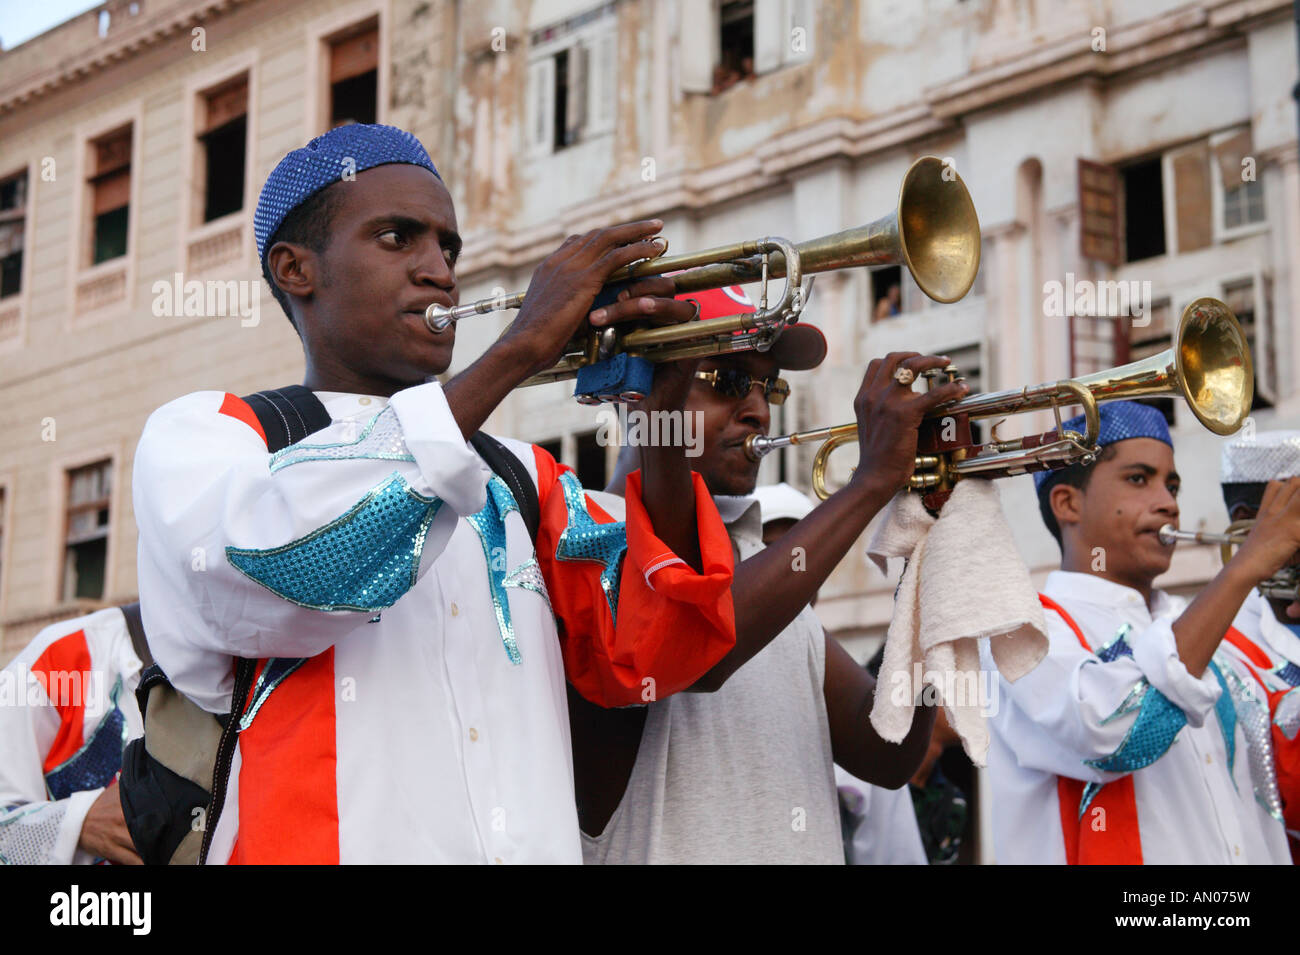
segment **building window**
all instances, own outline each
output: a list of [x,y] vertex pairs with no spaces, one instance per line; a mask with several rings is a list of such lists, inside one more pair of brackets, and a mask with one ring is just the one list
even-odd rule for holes
[[755,74],[754,13],[754,0],[728,0],[721,4],[719,11],[719,48],[718,59],[714,69],[712,93],[720,93]]
[[1265,220],[1263,186],[1260,181],[1246,181],[1225,190],[1223,198],[1223,216],[1222,225],[1226,231],[1261,222]]
[[542,442],[537,442],[537,446],[549,454],[559,463],[562,459],[562,440],[559,438]]
[[[1171,348],[1175,319],[1169,298],[1162,298],[1148,303],[1145,323],[1140,326],[1134,323],[1141,320],[1126,316],[1115,320],[1121,323],[1124,330],[1116,356],[1115,364],[1124,364],[1148,358]],[[1157,396],[1139,399],[1141,403],[1151,405],[1161,410],[1170,426],[1176,423],[1176,401],[1170,396]]]
[[1162,164],[1160,156],[1124,167],[1120,172],[1123,181],[1125,261],[1131,262],[1163,255],[1166,251]]
[[617,42],[615,4],[611,2],[583,14],[530,33],[530,51],[526,127],[528,150],[535,155],[550,154],[612,131],[614,127],[617,85]]
[[93,223],[91,250],[91,265],[126,255],[127,251],[129,202],[131,185],[132,127],[129,125],[91,142],[92,158],[92,173],[88,181],[91,188]]
[[102,599],[104,595],[111,492],[112,462],[107,460],[67,471],[67,502],[65,548],[63,565],[62,600],[72,600],[80,598]]
[[[1252,411],[1273,407],[1269,386],[1275,379],[1275,358],[1270,335],[1260,335],[1260,326],[1267,322],[1268,312],[1263,315],[1265,322],[1261,322],[1257,314],[1256,295],[1256,282],[1254,277],[1223,283],[1221,299],[1234,313],[1246,338],[1250,351],[1255,373],[1255,384]],[[1272,330],[1266,327],[1265,332]]]
[[871,317],[873,322],[880,321],[902,313],[902,282],[901,269],[898,265],[870,271],[872,292],[872,304]]
[[0,181],[0,298],[16,295],[21,291],[26,206],[27,172],[23,172]]
[[373,19],[349,35],[330,41],[329,64],[330,101],[329,128],[350,123],[371,124],[377,122],[378,108],[378,23]]
[[582,487],[590,489],[603,489],[607,483],[606,452],[597,440],[597,431],[576,435],[576,462],[574,469]]
[[247,74],[200,95],[200,121],[197,135],[203,167],[200,177],[204,184],[203,222],[209,222],[242,209],[244,200],[247,138],[248,78]]

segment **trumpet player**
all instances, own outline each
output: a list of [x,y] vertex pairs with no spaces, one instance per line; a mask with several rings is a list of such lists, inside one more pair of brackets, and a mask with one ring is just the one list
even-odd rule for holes
[[[1165,523],[1177,524],[1180,481],[1168,428],[1160,410],[1127,400],[1101,405],[1100,453],[1093,463],[1035,475],[1041,516],[1061,549],[1061,569],[1050,574],[1041,597],[1049,627],[1050,650],[1043,663],[1014,683],[1001,682],[1001,707],[991,720],[992,742],[989,755],[995,849],[998,862],[1094,864],[1186,863],[1225,864],[1290,862],[1283,828],[1254,797],[1245,737],[1216,650],[1251,588],[1275,572],[1300,546],[1300,479],[1271,486],[1262,504],[1268,520],[1261,520],[1235,558],[1189,604],[1154,587],[1154,581],[1169,568],[1173,549],[1158,534]],[[1082,417],[1065,422],[1066,429],[1082,430]]]
[[[872,518],[907,481],[914,465],[918,427],[926,410],[964,395],[967,384],[955,381],[921,394],[910,386],[921,373],[947,365],[947,358],[896,352],[869,363],[855,402],[861,440],[859,465],[848,485],[785,532],[779,543],[764,550],[761,513],[753,494],[760,465],[745,452],[746,438],[769,431],[770,405],[781,403],[790,391],[781,371],[814,368],[827,353],[821,333],[803,322],[787,328],[771,349],[702,360],[685,405],[703,436],[702,454],[690,460],[715,499],[740,563],[732,590],[737,617],[737,645],[687,692],[637,708],[600,710],[577,700],[571,705],[578,800],[586,863],[844,863],[844,853],[833,765],[837,763],[859,778],[894,790],[906,784],[925,756],[934,716],[926,707],[901,745],[884,742],[868,724],[875,680],[824,632],[808,603]],[[732,288],[719,295],[696,295],[704,317],[735,313],[744,293]],[[611,491],[636,464],[638,447],[623,451]]]
[[[1287,597],[1267,597],[1256,589],[1246,599],[1225,639],[1223,651],[1236,666],[1254,701],[1241,708],[1244,720],[1251,716],[1254,705],[1263,706],[1257,719],[1260,737],[1251,741],[1253,747],[1258,746],[1265,764],[1256,768],[1263,778],[1256,779],[1256,795],[1273,813],[1282,815],[1287,826],[1293,860],[1300,858],[1300,733],[1296,733],[1300,718],[1300,600],[1293,594]],[[1221,484],[1230,522],[1258,520],[1269,482],[1291,480],[1300,476],[1300,431],[1269,431],[1227,444],[1223,450]]]
[[[335,128],[281,159],[262,188],[254,219],[257,249],[268,283],[303,342],[305,387],[249,397],[205,390],[170,402],[149,417],[136,455],[134,489],[144,623],[157,659],[176,688],[212,714],[231,712],[239,658],[260,660],[247,705],[232,715],[241,724],[224,812],[210,820],[210,862],[580,862],[564,679],[604,706],[639,700],[647,679],[664,695],[698,680],[733,646],[730,550],[714,505],[678,449],[654,449],[643,456],[644,471],[629,477],[626,527],[593,509],[570,471],[528,443],[486,445],[468,443],[509,390],[556,358],[584,321],[603,326],[633,317],[671,323],[689,319],[694,306],[673,300],[671,278],[636,282],[620,300],[592,312],[594,297],[615,269],[658,252],[656,219],[571,236],[539,266],[512,330],[445,386],[434,379],[451,365],[455,331],[436,333],[423,321],[427,306],[455,304],[460,237],[452,198],[421,143],[409,132],[376,124]],[[684,392],[667,373],[648,400],[657,407],[675,408]]]

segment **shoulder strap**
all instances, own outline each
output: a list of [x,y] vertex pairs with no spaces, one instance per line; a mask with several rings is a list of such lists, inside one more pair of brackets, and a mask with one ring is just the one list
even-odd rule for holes
[[148,646],[143,628],[139,601],[123,605],[118,608],[123,615],[134,650],[141,663],[142,672],[150,667],[154,662],[151,652]]
[[242,657],[236,659],[234,688],[232,694],[232,708],[223,727],[216,754],[211,795],[205,820],[203,837],[198,860],[199,865],[206,864],[212,838],[223,810],[229,776],[232,767],[234,746],[237,738],[239,721],[244,712],[252,685],[257,660]]
[[279,388],[264,390],[242,398],[257,416],[267,440],[268,452],[276,452],[328,426],[331,419],[323,404],[311,390],[301,385],[292,385]]
[[514,497],[531,538],[536,541],[540,524],[540,507],[537,489],[534,483],[529,477],[525,467],[518,457],[493,437],[481,431],[471,437],[469,443],[498,476],[505,482]]

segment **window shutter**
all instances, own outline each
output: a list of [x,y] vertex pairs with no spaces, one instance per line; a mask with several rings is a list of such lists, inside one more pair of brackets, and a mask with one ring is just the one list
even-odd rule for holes
[[1251,129],[1247,127],[1212,147],[1224,190],[1227,191],[1243,185],[1243,160],[1253,152]]
[[586,126],[587,116],[590,54],[587,44],[580,41],[569,48],[568,66],[569,78],[567,93],[566,126],[565,144],[576,143],[583,139]]
[[[786,63],[799,63],[810,59],[813,51],[814,13],[810,0],[786,0],[788,15],[787,29],[784,44]],[[795,42],[795,29],[800,29],[798,49]]]
[[1084,258],[1098,261],[1116,267],[1120,261],[1120,213],[1119,206],[1120,184],[1118,171],[1114,167],[1079,158],[1078,163],[1078,202],[1080,213],[1080,252]]
[[549,153],[551,149],[554,112],[555,65],[554,57],[547,55],[530,64],[528,76],[526,148],[531,155]]
[[615,63],[617,52],[617,31],[612,27],[598,33],[592,41],[587,78],[589,97],[587,130],[589,135],[599,135],[612,131],[615,125],[618,85]]
[[1213,217],[1208,144],[1202,143],[1177,152],[1172,158],[1176,220],[1176,250],[1179,254],[1208,247],[1213,242]]
[[719,22],[716,5],[712,0],[704,3],[681,0],[677,10],[678,43],[681,83],[684,92],[707,93],[712,89],[714,68],[718,61],[720,50]]
[[789,39],[785,13],[785,0],[754,0],[754,47],[755,73],[762,74],[776,69],[781,66],[789,44]]
[[351,37],[332,43],[330,51],[330,75],[329,82],[333,84],[378,69],[378,29],[371,29]]
[[238,81],[223,89],[208,93],[205,98],[206,109],[203,125],[198,131],[199,135],[205,134],[247,113],[248,97],[248,83],[247,76],[243,76]]

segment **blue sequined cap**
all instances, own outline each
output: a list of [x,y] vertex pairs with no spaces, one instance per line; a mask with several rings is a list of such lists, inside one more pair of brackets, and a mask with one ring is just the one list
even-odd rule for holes
[[267,243],[292,210],[318,191],[349,176],[380,165],[397,163],[417,165],[441,178],[421,142],[410,132],[386,125],[350,124],[333,129],[286,155],[269,175],[261,191],[254,217],[254,230],[259,260],[264,262]]
[[[1098,444],[1099,448],[1124,440],[1142,437],[1156,439],[1173,446],[1167,423],[1162,412],[1156,408],[1130,401],[1116,401],[1099,405],[1100,430]],[[1061,474],[1061,470],[1035,472],[1034,477],[1036,489],[1042,494],[1045,484]],[[1082,434],[1086,431],[1085,417],[1080,415],[1063,421],[1063,428]]]

